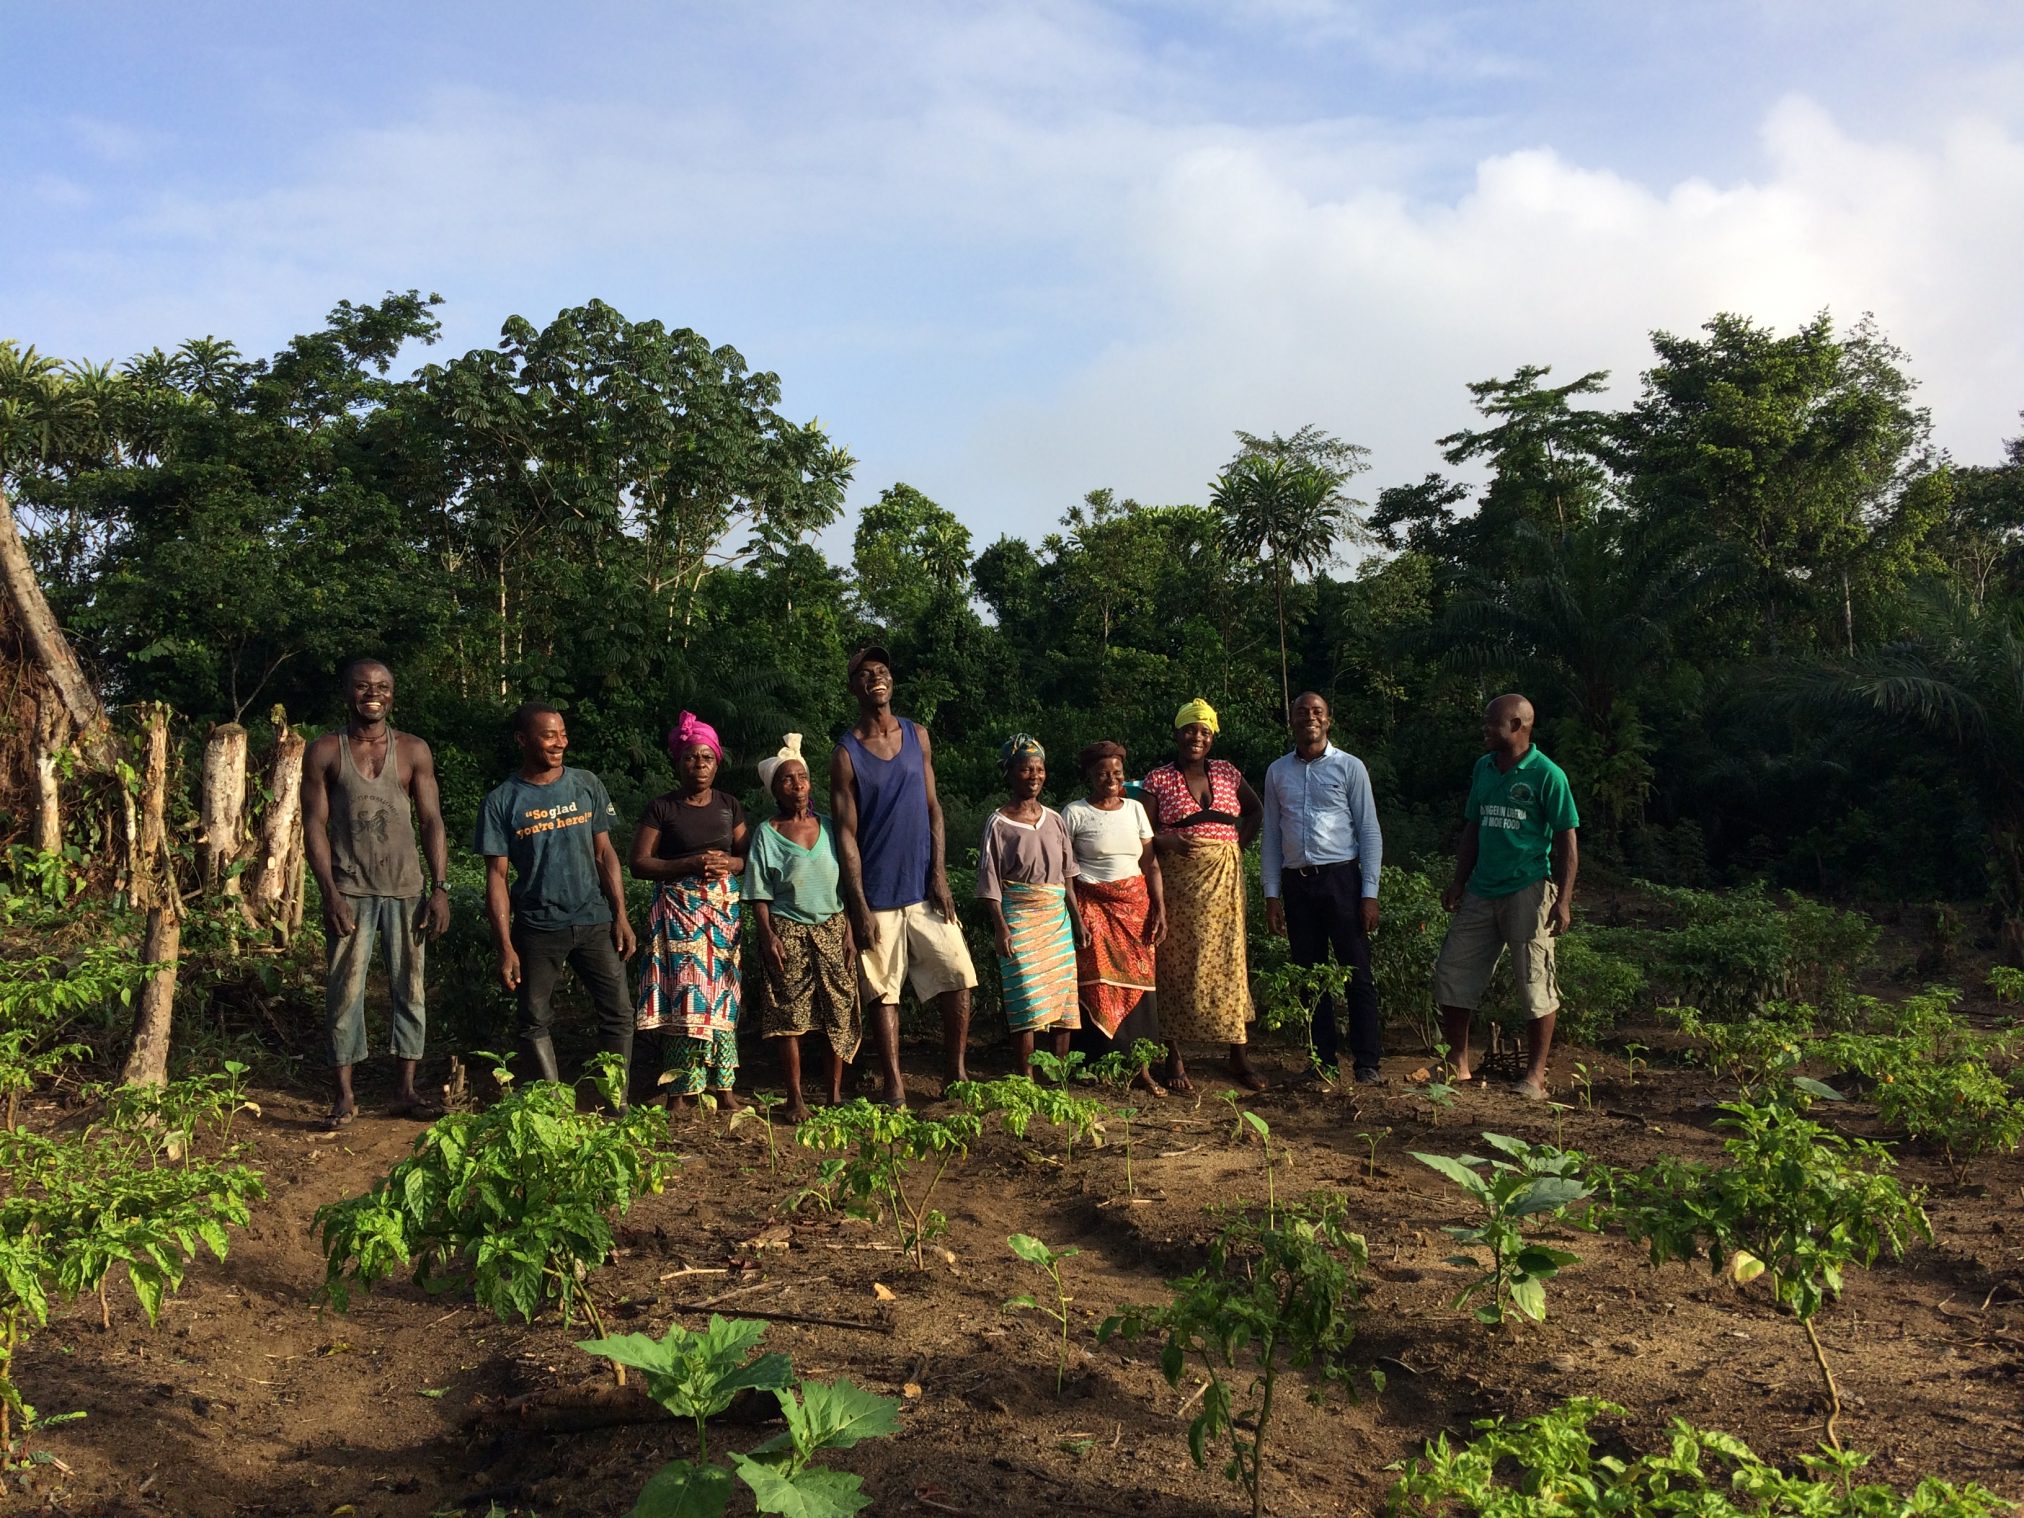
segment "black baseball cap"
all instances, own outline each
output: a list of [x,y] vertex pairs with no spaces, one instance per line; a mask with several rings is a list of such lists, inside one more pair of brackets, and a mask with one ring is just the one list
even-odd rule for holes
[[873,660],[884,664],[890,672],[893,666],[893,660],[889,651],[882,644],[872,643],[861,647],[851,656],[847,669],[847,679],[852,678],[863,663]]

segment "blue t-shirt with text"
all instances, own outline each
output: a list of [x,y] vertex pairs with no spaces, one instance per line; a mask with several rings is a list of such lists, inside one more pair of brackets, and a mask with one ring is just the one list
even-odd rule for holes
[[513,874],[510,893],[514,924],[538,931],[610,923],[613,915],[597,880],[595,839],[608,831],[616,812],[600,779],[588,771],[565,767],[555,781],[540,785],[516,774],[488,793],[481,807],[472,847],[483,856],[507,858]]

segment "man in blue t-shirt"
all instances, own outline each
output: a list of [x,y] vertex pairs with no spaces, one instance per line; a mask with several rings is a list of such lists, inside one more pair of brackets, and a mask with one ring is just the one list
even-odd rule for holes
[[563,765],[569,742],[563,717],[554,707],[532,702],[521,705],[513,717],[514,738],[522,756],[519,771],[485,796],[472,846],[487,859],[486,909],[499,951],[499,980],[518,997],[521,1044],[537,1076],[552,1082],[560,1079],[551,1033],[553,991],[566,964],[594,999],[601,1049],[629,1061],[634,1017],[624,963],[636,950],[636,940],[628,922],[620,863],[608,835],[614,809],[600,780],[592,773]]

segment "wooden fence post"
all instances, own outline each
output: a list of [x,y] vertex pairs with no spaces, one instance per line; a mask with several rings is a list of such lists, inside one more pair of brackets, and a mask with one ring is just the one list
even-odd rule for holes
[[148,710],[142,783],[140,833],[130,891],[134,904],[147,910],[147,924],[142,959],[156,968],[143,987],[136,1004],[134,1043],[121,1078],[128,1084],[165,1085],[180,951],[182,905],[168,842],[166,815],[169,774],[169,708],[157,702]]

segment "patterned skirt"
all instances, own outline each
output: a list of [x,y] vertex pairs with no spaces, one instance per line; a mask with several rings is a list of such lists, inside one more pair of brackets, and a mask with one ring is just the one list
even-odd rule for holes
[[1162,856],[1161,864],[1169,933],[1157,952],[1157,979],[1161,1026],[1170,1039],[1222,1044],[1244,1044],[1253,1014],[1249,988],[1241,854],[1236,843],[1213,842]]
[[1085,1019],[1110,1039],[1146,993],[1155,990],[1155,953],[1144,937],[1151,899],[1142,874],[1110,882],[1077,881],[1074,887],[1089,945],[1076,953],[1081,1007]]
[[741,912],[738,885],[733,879],[707,886],[694,877],[660,883],[656,892],[647,937],[647,951],[636,1002],[636,1028],[706,1040],[737,1030],[742,1001],[738,951]]
[[848,1064],[854,1059],[861,1041],[861,1023],[858,1006],[855,956],[850,953],[846,916],[840,912],[825,922],[811,925],[794,922],[775,912],[771,914],[772,930],[780,945],[783,967],[779,972],[762,957],[762,1026],[767,1037],[804,1035],[820,1029],[839,1059]]
[[1002,883],[1001,909],[1011,942],[1011,957],[999,956],[1002,1002],[1012,1033],[1078,1028],[1080,1024],[1074,938],[1063,886],[1007,881]]

